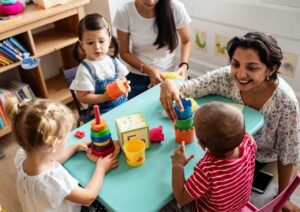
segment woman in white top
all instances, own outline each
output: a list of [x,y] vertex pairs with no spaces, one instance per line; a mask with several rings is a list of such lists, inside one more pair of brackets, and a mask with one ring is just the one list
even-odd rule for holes
[[[255,173],[266,164],[277,160],[278,180],[278,193],[282,192],[288,185],[292,176],[293,165],[299,165],[299,151],[300,147],[299,140],[299,108],[297,100],[293,90],[283,79],[277,76],[278,71],[283,57],[281,50],[276,41],[272,36],[257,32],[251,32],[242,37],[235,37],[227,44],[227,49],[230,60],[230,66],[221,68],[210,72],[195,79],[187,81],[178,89],[172,85],[170,81],[166,80],[161,85],[161,102],[167,113],[172,120],[176,119],[176,114],[173,108],[173,100],[175,100],[181,109],[180,95],[196,98],[211,94],[218,94],[232,99],[237,102],[253,108],[261,112],[264,116],[265,123],[261,129],[253,136],[257,144],[256,162]],[[296,206],[289,201],[285,204],[284,208],[295,212]]]
[[[177,71],[180,75],[185,76],[186,72],[189,67],[188,62],[191,50],[191,41],[189,27],[191,20],[186,11],[183,4],[177,0],[136,0],[131,2],[126,3],[118,10],[114,19],[113,26],[117,28],[117,33],[120,45],[120,55],[123,60],[129,64],[129,68],[130,73],[126,78],[131,81],[131,91],[128,98],[132,98],[158,83],[160,83],[163,79],[160,73],[163,72]],[[177,32],[179,36],[181,44],[181,53],[179,66],[176,69],[175,55],[174,51],[178,45],[178,41]],[[131,50],[130,48],[131,41]]]

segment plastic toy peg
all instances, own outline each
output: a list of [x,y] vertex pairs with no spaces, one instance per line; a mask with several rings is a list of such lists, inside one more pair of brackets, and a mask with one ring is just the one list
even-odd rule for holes
[[155,143],[162,142],[164,139],[163,127],[161,126],[157,126],[159,127],[155,127],[149,130],[150,140],[151,142]]
[[98,105],[94,105],[93,108],[93,110],[96,122],[94,123],[98,124],[101,124],[100,113],[99,106]]
[[178,107],[176,103],[174,106],[174,107],[176,114],[178,118],[178,119],[182,120],[187,119],[191,117],[192,117],[193,113],[192,112],[192,105],[191,101],[184,98],[182,99],[181,100],[183,106],[184,110],[184,111],[181,112]]
[[112,98],[113,99],[117,99],[122,95],[128,92],[129,90],[129,84],[127,80],[121,80],[119,79],[107,85],[106,89],[108,96]]
[[76,131],[75,134],[76,137],[80,139],[84,137],[85,137],[85,132],[81,131]]

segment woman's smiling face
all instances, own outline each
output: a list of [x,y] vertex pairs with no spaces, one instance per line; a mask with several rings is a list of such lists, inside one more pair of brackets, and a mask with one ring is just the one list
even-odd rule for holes
[[253,89],[257,90],[266,83],[269,82],[266,80],[267,76],[271,75],[271,71],[265,64],[261,62],[258,54],[255,50],[251,49],[241,48],[237,48],[234,53],[230,62],[231,68],[231,73],[241,91],[249,91]]

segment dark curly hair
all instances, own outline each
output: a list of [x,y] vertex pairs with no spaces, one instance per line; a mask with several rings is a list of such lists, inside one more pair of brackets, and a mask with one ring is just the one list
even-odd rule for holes
[[274,73],[270,76],[269,75],[269,80],[274,81],[278,78],[277,77],[278,70],[281,65],[281,61],[283,57],[281,49],[278,45],[276,40],[271,35],[267,35],[261,32],[250,32],[241,37],[235,37],[230,40],[227,45],[227,51],[229,56],[230,62],[234,53],[237,48],[250,49],[251,49],[255,50],[258,54],[261,62],[265,64],[269,69],[276,69]]

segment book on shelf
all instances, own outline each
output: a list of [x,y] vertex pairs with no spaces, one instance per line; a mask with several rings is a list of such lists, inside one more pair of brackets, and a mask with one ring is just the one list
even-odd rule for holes
[[18,90],[22,90],[25,95],[25,98],[30,99],[34,99],[35,97],[35,96],[32,90],[28,84],[18,81],[10,81],[8,85],[10,87],[14,89],[20,91]]
[[0,129],[4,129],[5,127],[4,123],[3,122],[1,115],[0,118]]
[[22,57],[17,54],[12,50],[1,42],[0,43],[0,48],[2,51],[3,52],[7,55],[9,55],[9,56],[14,58],[20,61],[22,60]]
[[19,57],[23,57],[23,55],[21,51],[17,48],[15,48],[11,42],[7,39],[2,42],[7,48],[8,48],[14,52],[15,54],[21,56]]
[[6,57],[5,58],[13,63],[19,61],[17,59],[8,54],[2,49],[0,47],[0,54],[2,57]]
[[28,52],[24,46],[16,39],[14,37],[10,37],[9,39],[8,37],[8,40],[12,45],[18,49],[23,53],[28,53]]

